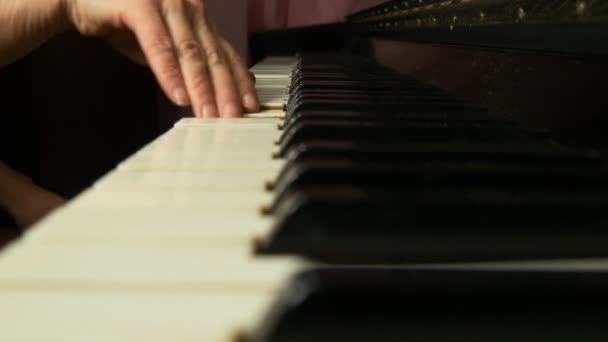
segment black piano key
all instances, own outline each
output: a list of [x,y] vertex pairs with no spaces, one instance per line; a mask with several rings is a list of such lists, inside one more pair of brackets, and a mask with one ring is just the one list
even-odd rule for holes
[[334,102],[339,101],[356,110],[353,106],[359,103],[367,103],[367,108],[375,104],[380,108],[388,107],[396,109],[400,106],[403,111],[409,111],[419,109],[423,112],[436,112],[438,107],[450,112],[459,113],[457,112],[472,113],[487,112],[486,108],[479,106],[474,106],[460,100],[450,99],[434,96],[424,96],[403,94],[401,95],[386,94],[381,95],[339,94],[329,94],[311,95],[304,94],[290,97],[288,103],[288,108],[293,108],[293,111],[290,110],[290,114],[301,108],[309,107],[316,103],[329,101]]
[[499,143],[495,144],[481,143],[449,143],[432,142],[423,144],[375,141],[362,143],[354,141],[332,139],[334,140],[305,140],[294,147],[285,157],[289,163],[298,161],[303,162],[320,158],[333,159],[350,158],[368,160],[390,160],[442,162],[463,162],[479,160],[500,163],[507,161],[527,163],[533,162],[544,163],[558,163],[563,168],[572,165],[583,167],[606,168],[607,162],[605,158],[592,154],[582,153],[570,149],[549,140],[537,142],[533,144],[507,144]]
[[369,76],[359,79],[347,77],[318,76],[314,77],[298,77],[297,75],[292,78],[291,87],[291,93],[295,95],[304,91],[327,91],[334,87],[336,91],[374,91],[378,92],[379,88],[389,92],[395,92],[399,90],[406,91],[434,94],[445,94],[437,89],[427,85],[423,85],[418,82],[392,78],[386,79],[378,78],[374,80]]
[[337,158],[316,158],[303,161],[292,161],[282,170],[274,183],[274,190],[277,195],[277,201],[281,201],[282,195],[291,189],[308,186],[335,185],[354,185],[369,188],[382,188],[387,190],[404,191],[425,186],[439,187],[459,184],[494,185],[507,186],[511,184],[519,186],[527,184],[532,189],[540,185],[546,187],[596,186],[608,189],[608,171],[603,167],[591,167],[581,163],[569,163],[564,160],[539,160],[527,161],[520,159],[505,159],[501,161],[467,160],[450,161],[444,160],[404,160]]
[[358,93],[381,94],[392,94],[401,92],[404,93],[426,95],[431,96],[444,96],[447,98],[452,98],[454,97],[433,87],[423,86],[416,83],[398,82],[369,82],[353,80],[320,80],[314,81],[293,80],[290,89],[290,94],[293,96],[307,92],[310,93]]
[[351,141],[335,141],[306,141],[296,146],[285,157],[287,166],[296,163],[303,163],[320,159],[329,160],[353,159],[369,162],[398,161],[406,163],[448,163],[481,162],[501,165],[507,163],[535,164],[550,166],[561,169],[582,168],[607,169],[607,160],[599,156],[586,154],[571,150],[563,146],[549,142],[542,144],[509,145],[499,144],[457,144],[451,143],[407,144],[380,143],[358,144]]
[[518,123],[506,119],[488,115],[487,113],[480,114],[460,113],[417,113],[397,111],[396,112],[376,111],[362,111],[300,111],[292,113],[290,117],[286,118],[282,126],[284,128],[291,126],[297,122],[305,120],[321,120],[362,121],[391,122],[442,122],[446,124],[455,123],[467,123],[471,124],[480,123],[501,123],[516,126]]
[[[364,59],[352,56],[320,54],[300,57],[293,74],[291,96],[278,156],[286,157],[288,164],[275,183],[277,197],[272,209],[278,221],[274,231],[259,246],[262,253],[294,253],[331,262],[425,261],[492,260],[510,258],[604,255],[606,238],[602,229],[606,222],[601,213],[607,209],[606,160],[566,149],[553,141],[546,130],[527,128],[511,121],[499,118],[483,106],[472,104]],[[306,117],[303,113],[327,113]]]
[[324,81],[310,82],[305,84],[298,81],[293,81],[291,87],[291,93],[296,94],[301,91],[310,89],[318,91],[348,91],[371,92],[383,92],[387,91],[392,92],[401,91],[413,93],[414,92],[432,94],[444,94],[436,89],[436,88],[420,86],[419,84],[411,84],[400,82],[385,83],[381,84],[375,83],[371,83],[360,81]]
[[441,101],[446,102],[451,101],[457,103],[462,103],[462,99],[452,98],[440,93],[425,91],[421,91],[417,89],[409,91],[403,90],[399,91],[355,90],[321,90],[315,89],[313,90],[303,90],[290,93],[289,104],[312,98],[315,99],[365,99],[371,101],[378,101],[383,100],[387,101],[400,100],[410,100]]
[[299,63],[294,66],[293,73],[297,75],[324,74],[358,75],[359,74],[391,75],[395,77],[399,77],[399,74],[393,70],[384,68],[379,68],[375,65],[370,63],[364,64],[361,63],[357,64],[314,64],[316,65],[310,64],[306,65]]
[[329,70],[321,71],[307,71],[303,69],[297,70],[292,77],[297,81],[305,82],[326,81],[363,81],[378,82],[380,83],[385,82],[389,82],[393,83],[397,82],[411,84],[422,84],[418,81],[405,78],[393,73],[361,71],[355,70],[340,70],[333,71]]
[[367,73],[382,74],[400,76],[395,70],[391,69],[369,61],[370,60],[354,61],[350,58],[344,59],[340,62],[312,62],[301,60],[297,61],[294,67],[293,72],[296,74],[321,73],[344,73],[348,74]]
[[510,143],[527,142],[532,143],[547,138],[547,131],[538,129],[514,127],[510,125],[506,125],[490,123],[445,125],[444,123],[410,123],[386,124],[362,122],[358,123],[345,123],[337,120],[331,121],[308,122],[304,124],[296,124],[280,137],[280,147],[279,156],[286,156],[292,148],[307,140],[348,140],[362,144],[368,142],[413,143],[451,142],[456,143],[462,142],[483,143]]
[[320,269],[300,274],[277,299],[272,309],[264,318],[261,325],[250,337],[250,342],[333,342],[337,341],[364,342],[438,341],[445,342],[508,342],[512,341],[541,342],[579,341],[598,342],[608,340],[608,328],[604,322],[608,276],[607,272],[480,271],[468,270],[360,269]]
[[264,254],[296,254],[332,263],[393,263],[478,261],[512,259],[529,259],[608,256],[608,192],[605,187],[576,186],[553,189],[551,184],[538,185],[531,188],[528,184],[500,186],[470,184],[438,187],[426,186],[391,191],[352,186],[335,186],[325,185],[295,189],[285,194],[275,208],[274,218],[276,223],[271,234],[258,245],[258,252]]
[[494,119],[487,119],[483,117],[479,119],[466,115],[453,115],[453,117],[446,118],[439,115],[426,115],[422,114],[400,115],[380,115],[374,116],[372,112],[356,117],[336,117],[332,116],[320,117],[294,117],[293,119],[285,121],[285,125],[278,125],[283,131],[280,141],[288,137],[298,135],[298,131],[305,127],[311,126],[322,127],[350,127],[354,129],[362,126],[384,128],[388,129],[393,126],[408,127],[406,128],[419,127],[445,129],[459,129],[463,127],[476,127],[480,129],[491,128],[489,129],[506,128],[515,130],[519,128],[524,129],[524,127],[514,122]]
[[419,102],[423,103],[427,102],[434,103],[439,103],[447,104],[452,103],[456,106],[466,104],[462,100],[447,98],[441,95],[424,93],[410,93],[406,92],[398,93],[376,92],[377,93],[367,92],[313,92],[304,91],[291,95],[289,99],[288,105],[313,101],[334,100],[341,100],[377,102],[385,101],[398,102]]
[[340,88],[329,90],[323,89],[319,89],[313,86],[308,87],[303,87],[295,92],[295,90],[290,92],[291,96],[296,96],[304,94],[316,95],[329,94],[345,94],[349,95],[353,94],[368,95],[414,95],[432,97],[452,99],[457,99],[457,98],[435,89],[422,89],[418,87],[413,87],[409,90],[403,89],[398,90],[394,89],[388,90],[371,88],[369,89],[348,89]]
[[480,106],[465,103],[449,102],[427,101],[422,100],[414,101],[401,101],[397,100],[391,101],[376,101],[372,102],[361,99],[350,100],[344,99],[329,100],[319,99],[321,100],[302,101],[291,103],[285,116],[289,117],[295,112],[305,110],[325,110],[329,111],[336,110],[349,110],[354,111],[358,110],[373,111],[395,111],[425,113],[451,112],[460,113],[487,113],[487,108]]

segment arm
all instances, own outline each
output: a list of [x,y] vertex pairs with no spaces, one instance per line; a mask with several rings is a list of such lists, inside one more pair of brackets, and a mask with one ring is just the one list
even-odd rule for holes
[[33,183],[30,179],[18,173],[0,161],[0,209],[9,213],[20,227],[25,229],[31,226],[52,211],[65,203],[65,199],[40,188]]
[[132,59],[149,65],[166,95],[175,103],[182,106],[192,106],[196,117],[237,117],[244,111],[257,111],[259,106],[253,80],[242,59],[229,43],[218,34],[206,14],[205,0],[2,0],[8,2],[0,7],[0,50],[3,56],[0,60],[0,67],[32,50],[53,35],[67,29],[74,28],[85,35],[103,38],[115,48]]
[[25,55],[43,43],[54,35],[67,29],[69,25],[66,14],[63,8],[62,0],[4,0],[0,10],[0,68]]

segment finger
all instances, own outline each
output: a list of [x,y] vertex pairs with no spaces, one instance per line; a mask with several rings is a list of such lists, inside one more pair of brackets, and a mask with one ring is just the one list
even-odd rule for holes
[[182,106],[190,105],[190,101],[183,78],[173,47],[172,41],[160,12],[159,8],[147,2],[142,2],[141,8],[125,13],[124,21],[127,26],[134,32],[147,60],[161,87],[167,96],[176,104]]
[[[220,113],[220,117],[227,117],[231,118],[238,117],[242,114],[242,105],[238,95],[238,90],[227,59],[216,35],[209,23],[204,12],[200,11],[196,17],[195,22],[197,29],[199,38],[203,46],[205,55],[207,60],[207,64],[215,92],[216,100]],[[199,0],[189,0],[192,1],[201,1]]]
[[247,68],[243,60],[233,47],[226,41],[222,40],[222,46],[228,58],[234,78],[237,84],[238,89],[241,96],[243,108],[248,112],[255,112],[259,111],[259,102],[255,88],[255,83],[252,79],[252,73]]
[[207,117],[209,118],[218,117],[218,113],[212,81],[208,71],[206,57],[203,53],[203,49],[197,37],[192,28],[192,22],[187,13],[192,13],[193,9],[191,3],[185,0],[168,1],[166,12],[166,21],[173,39],[174,45],[188,92],[193,108],[194,114],[198,117]]

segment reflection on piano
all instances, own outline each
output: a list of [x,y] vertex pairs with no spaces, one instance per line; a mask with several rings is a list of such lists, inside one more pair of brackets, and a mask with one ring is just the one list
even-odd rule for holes
[[[604,292],[608,282],[608,217],[608,173],[604,156],[561,143],[546,129],[527,126],[507,115],[400,74],[366,57],[342,52],[302,52],[296,57],[268,57],[253,67],[264,111],[240,120],[185,120],[125,161],[64,208],[55,213],[5,251],[0,259],[0,319],[2,340],[36,342],[125,341],[401,341],[411,339],[429,341],[530,341],[549,340],[604,341],[608,335],[603,323]],[[487,1],[438,1],[418,2],[398,1],[352,17],[353,32],[365,35],[377,30],[386,36],[412,30],[404,21],[415,12],[469,10],[468,5],[489,5]],[[595,24],[604,27],[599,17],[583,15]],[[400,19],[399,29],[382,21]],[[591,9],[605,8],[598,2],[587,1]],[[490,30],[500,27],[503,18],[490,25]]]

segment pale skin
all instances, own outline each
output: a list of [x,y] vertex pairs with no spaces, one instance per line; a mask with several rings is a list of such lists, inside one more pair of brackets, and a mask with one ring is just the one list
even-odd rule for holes
[[[0,9],[0,68],[24,56],[53,36],[64,31],[75,30],[84,35],[100,38],[132,60],[150,67],[166,96],[178,106],[191,106],[195,116],[202,118],[237,118],[244,112],[256,112],[260,107],[254,86],[255,80],[249,72],[243,60],[230,44],[216,31],[208,16],[204,0],[3,0]],[[54,208],[62,204],[64,199],[38,188],[30,181],[0,162],[0,205],[15,217],[21,226],[27,227]],[[17,203],[24,204],[27,214],[15,207]]]
[[20,174],[0,161],[0,209],[10,214],[19,227],[24,229],[30,227],[53,210],[63,205],[66,201],[64,198],[43,189],[34,184],[30,179]]
[[253,79],[241,57],[228,42],[217,33],[207,15],[205,0],[3,0],[0,12],[0,66],[5,65],[26,54],[55,34],[68,30],[75,29],[84,35],[102,38],[126,56],[151,68],[165,94],[176,104],[182,106],[192,106],[194,114],[199,117],[239,117],[244,112],[255,112],[259,107]]

